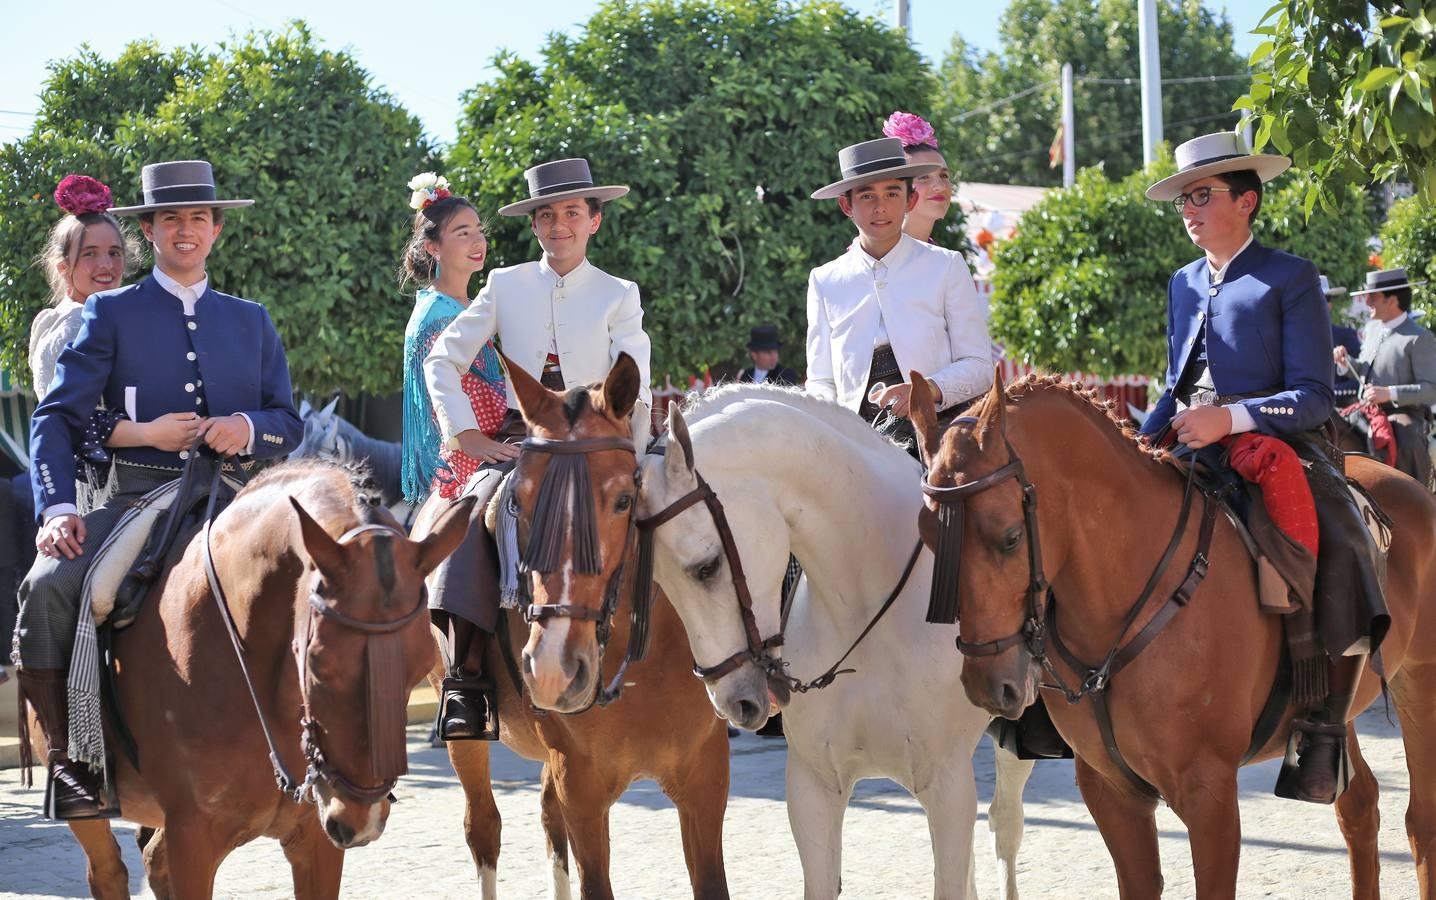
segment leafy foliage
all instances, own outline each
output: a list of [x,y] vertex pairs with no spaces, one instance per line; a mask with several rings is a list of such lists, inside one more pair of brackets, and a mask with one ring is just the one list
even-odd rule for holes
[[1254,76],[1249,94],[1237,101],[1237,108],[1251,108],[1261,121],[1254,142],[1259,148],[1268,142],[1315,176],[1303,201],[1308,212],[1319,201],[1328,208],[1345,185],[1390,180],[1404,171],[1428,202],[1436,201],[1436,115],[1433,111],[1431,80],[1436,71],[1436,8],[1399,0],[1285,0],[1270,8],[1255,32],[1268,37],[1251,53],[1251,64],[1263,67]]
[[391,271],[408,233],[404,185],[414,173],[434,165],[418,121],[375,87],[351,55],[321,49],[301,22],[282,32],[250,34],[207,55],[191,49],[165,53],[152,44],[132,44],[112,63],[84,50],[78,58],[53,65],[41,98],[42,109],[31,135],[0,149],[0,180],[5,196],[23,199],[0,210],[0,327],[5,335],[0,362],[17,377],[28,377],[24,356],[30,322],[47,297],[42,273],[27,267],[59,213],[49,198],[57,181],[70,171],[92,174],[113,186],[117,203],[139,202],[140,167],[149,162],[200,157],[212,161],[222,195],[257,199],[256,207],[232,212],[210,258],[209,273],[216,289],[265,302],[285,343],[295,388],[319,394],[334,391],[386,393],[398,389],[402,335],[408,312],[395,287]]
[[[845,144],[880,136],[881,121],[894,109],[923,112],[932,85],[923,61],[900,33],[828,0],[792,3],[781,0],[614,0],[603,5],[577,37],[552,36],[538,67],[507,53],[496,57],[497,78],[470,91],[447,171],[456,188],[486,211],[527,195],[521,172],[536,162],[568,156],[587,156],[599,182],[630,184],[631,195],[606,207],[602,229],[589,246],[595,265],[639,284],[654,350],[654,377],[681,376],[739,359],[750,326],[774,322],[790,348],[803,346],[806,278],[811,268],[842,253],[854,231],[833,202],[813,202],[809,192],[837,178],[836,153]],[[491,222],[494,264],[507,267],[533,258],[540,252],[524,218]],[[960,230],[939,237],[954,242]]]
[[[1081,170],[1072,189],[1052,191],[1023,217],[1019,233],[1010,241],[997,245],[991,325],[995,338],[1004,342],[1010,355],[1051,371],[1083,371],[1105,376],[1163,373],[1166,367],[1166,289],[1173,273],[1202,254],[1186,236],[1179,216],[1169,204],[1148,201],[1143,192],[1152,182],[1176,171],[1169,152],[1151,166],[1114,183],[1095,168]],[[1342,213],[1320,213],[1307,222],[1301,205],[1309,183],[1303,175],[1289,175],[1267,187],[1255,228],[1256,240],[1312,260],[1338,285],[1359,284],[1365,267],[1367,229],[1366,194],[1353,186],[1344,193]]]
[[[1137,3],[1127,0],[1012,0],[1003,14],[1000,27],[1001,53],[978,54],[957,35],[941,65],[935,102],[939,133],[964,150],[960,157],[949,160],[967,181],[1058,186],[1062,167],[1050,168],[1048,155],[1060,118],[1060,72],[1064,61],[1074,66],[1075,157],[1080,166],[1102,165],[1109,176],[1120,177],[1142,166]],[[1159,0],[1157,7],[1162,77],[1245,76],[1247,69],[1233,49],[1233,30],[1228,18],[1205,9],[1198,0]],[[1197,135],[1231,127],[1237,120],[1230,107],[1245,81],[1227,79],[1165,86],[1162,95],[1166,137],[1175,144]],[[982,111],[985,106],[1033,87],[1039,89],[1015,101]],[[1101,83],[1084,79],[1134,79],[1130,84]]]
[[1421,197],[1410,197],[1394,204],[1380,233],[1382,241],[1382,263],[1384,267],[1405,267],[1412,280],[1429,282],[1426,287],[1413,290],[1413,307],[1427,310],[1428,316],[1436,310],[1432,292],[1436,282],[1436,210]]

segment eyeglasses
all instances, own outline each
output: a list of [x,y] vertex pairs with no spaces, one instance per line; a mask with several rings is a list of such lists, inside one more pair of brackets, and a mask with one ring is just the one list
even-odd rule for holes
[[1171,201],[1175,209],[1179,213],[1184,210],[1186,203],[1190,200],[1195,207],[1204,207],[1210,201],[1212,192],[1222,192],[1233,193],[1232,189],[1219,187],[1208,187],[1204,186],[1187,193],[1180,194]]

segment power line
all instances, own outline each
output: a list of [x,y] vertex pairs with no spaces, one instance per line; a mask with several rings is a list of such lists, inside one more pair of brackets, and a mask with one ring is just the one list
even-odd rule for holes
[[[1059,83],[1060,79],[1054,79],[1039,83],[975,109],[965,111],[953,117],[952,122],[960,122],[966,119],[1011,103],[1038,91]],[[1206,75],[1161,79],[1162,84],[1178,84],[1211,83],[1236,80],[1249,80],[1250,75]],[[1074,77],[1075,81],[1093,84],[1110,85],[1133,85],[1140,84],[1140,78],[1103,78],[1079,75]]]
[[1038,84],[983,106],[961,113],[954,117],[952,121],[959,122],[971,117],[1007,104],[1040,90],[1058,83],[1058,78]]
[[[991,155],[962,161],[961,165],[968,166],[1027,156],[1046,155],[1050,148],[1049,144],[1040,147]],[[1167,123],[1166,127],[1171,128],[1199,123],[1234,116],[1235,112],[1221,112]],[[1103,134],[1104,140],[1134,136],[1140,134],[1143,129],[1139,128]],[[1073,142],[1076,148],[1093,145],[1094,139],[1089,138],[1084,140],[1079,138]]]
[[38,116],[38,112],[27,112],[15,110],[10,110],[0,109],[0,114],[33,117]]

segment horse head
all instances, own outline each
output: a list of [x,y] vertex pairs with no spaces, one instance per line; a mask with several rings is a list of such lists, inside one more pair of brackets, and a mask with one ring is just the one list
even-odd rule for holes
[[[742,494],[739,485],[725,486],[726,510],[700,479],[689,428],[676,403],[669,408],[667,444],[663,455],[644,459],[639,513],[645,528],[653,528],[653,572],[684,623],[697,666],[695,672],[705,679],[711,702],[720,715],[746,730],[760,728],[767,720],[771,706],[769,670],[759,665],[760,659],[779,660],[769,654],[763,636],[780,634],[781,590],[789,552],[783,515],[755,478],[744,478]],[[785,703],[788,697],[786,682],[771,678],[772,694]],[[694,502],[695,495],[710,496],[714,499]],[[750,605],[749,615],[743,612],[744,597]]]
[[322,825],[333,844],[342,848],[362,846],[380,837],[387,821],[390,792],[398,777],[407,771],[405,736],[409,693],[432,668],[434,647],[430,634],[424,578],[463,541],[474,501],[470,498],[448,507],[425,539],[411,542],[391,522],[354,526],[353,513],[334,514],[332,504],[315,504],[323,525],[292,495],[295,532],[289,543],[309,562],[296,593],[294,644],[303,710],[302,739],[310,783]]
[[911,415],[926,471],[925,502],[919,514],[919,531],[936,558],[929,621],[960,621],[964,660],[961,677],[968,697],[976,705],[996,715],[1017,718],[1035,699],[1040,669],[1023,636],[1029,625],[1029,596],[1034,577],[1029,548],[1030,535],[1024,511],[1024,479],[1020,469],[1009,465],[1015,462],[1008,434],[1007,398],[1000,370],[989,393],[973,408],[973,415],[960,418],[944,431],[938,425],[934,399],[922,374],[911,372]]
[[636,459],[630,420],[641,386],[638,366],[627,354],[621,354],[603,384],[559,394],[547,389],[520,367],[505,360],[507,371],[530,435],[513,473],[521,552],[521,581],[529,596],[530,635],[522,654],[523,677],[534,705],[563,712],[577,711],[592,703],[600,686],[603,649],[614,612],[633,533],[638,490]]

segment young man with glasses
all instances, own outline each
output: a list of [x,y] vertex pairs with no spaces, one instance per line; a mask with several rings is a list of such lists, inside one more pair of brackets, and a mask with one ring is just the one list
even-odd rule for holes
[[1320,433],[1333,408],[1332,334],[1328,307],[1313,263],[1255,241],[1250,227],[1261,207],[1262,184],[1288,169],[1286,157],[1250,154],[1239,135],[1221,133],[1192,139],[1176,148],[1177,173],[1152,185],[1146,197],[1174,203],[1189,236],[1205,255],[1175,273],[1168,286],[1168,365],[1165,391],[1141,429],[1150,436],[1173,432],[1177,442],[1221,472],[1232,472],[1224,447],[1248,432],[1277,438],[1294,448],[1311,490],[1319,532],[1313,603],[1316,628],[1326,655],[1327,695],[1296,728],[1302,731],[1299,772],[1289,794],[1309,802],[1332,803],[1337,794],[1346,720],[1366,656],[1377,649],[1389,622],[1371,540],[1342,473],[1341,456]]

